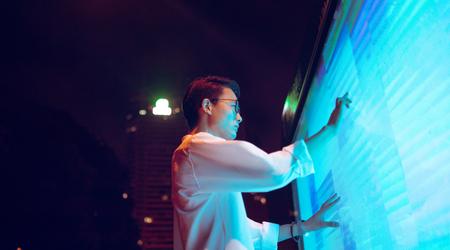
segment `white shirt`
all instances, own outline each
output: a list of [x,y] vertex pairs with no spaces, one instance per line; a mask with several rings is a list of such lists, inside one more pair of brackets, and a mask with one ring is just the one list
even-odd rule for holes
[[305,143],[301,140],[284,148],[280,151],[268,154],[249,142],[236,140],[227,140],[217,137],[205,132],[201,132],[196,134],[183,137],[182,144],[174,151],[172,159],[172,198],[174,206],[174,248],[191,250],[202,249],[216,250],[227,249],[277,249],[279,225],[267,222],[257,223],[247,218],[241,192],[265,192],[277,189],[282,187],[299,177],[308,175],[314,172],[313,164]]

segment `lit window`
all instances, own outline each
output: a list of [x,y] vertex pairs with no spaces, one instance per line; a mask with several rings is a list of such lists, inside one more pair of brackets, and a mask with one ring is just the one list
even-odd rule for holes
[[144,116],[147,114],[147,110],[143,109],[142,109],[140,110],[139,111],[139,115]]
[[153,220],[151,217],[145,217],[144,220],[145,223],[150,224],[154,221]]
[[265,197],[261,197],[260,200],[261,204],[264,204],[262,205],[266,204],[267,201]]
[[293,210],[289,211],[290,216],[298,217],[298,211],[297,210],[291,211]]

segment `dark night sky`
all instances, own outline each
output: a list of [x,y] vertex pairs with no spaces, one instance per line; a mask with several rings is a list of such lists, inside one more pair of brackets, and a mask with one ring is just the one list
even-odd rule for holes
[[320,1],[176,1],[73,0],[69,1],[9,1],[8,6],[3,6],[2,71],[3,93],[16,100],[29,100],[68,112],[81,124],[114,148],[123,160],[125,134],[123,126],[126,114],[135,111],[145,100],[152,101],[159,96],[176,97],[182,95],[189,80],[199,75],[210,74],[226,75],[238,81],[242,89],[241,100],[246,134],[249,140],[266,150],[276,150],[280,145],[281,128],[280,121],[284,99],[290,87],[301,58],[309,55],[309,45],[313,40],[320,13]]

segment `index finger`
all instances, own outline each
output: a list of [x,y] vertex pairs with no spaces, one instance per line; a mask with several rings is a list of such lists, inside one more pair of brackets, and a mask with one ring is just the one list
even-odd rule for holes
[[340,199],[340,197],[336,194],[333,195],[325,201],[323,205],[325,208],[329,208],[335,205]]
[[328,203],[337,198],[338,197],[337,193],[335,193],[329,197],[324,203]]

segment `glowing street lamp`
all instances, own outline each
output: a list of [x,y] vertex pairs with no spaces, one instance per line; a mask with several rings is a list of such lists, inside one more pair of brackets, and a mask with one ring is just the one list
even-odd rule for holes
[[157,106],[153,107],[152,111],[154,115],[162,115],[167,116],[171,115],[172,111],[173,110],[169,107],[169,103],[167,99],[161,98],[156,101],[156,105]]

